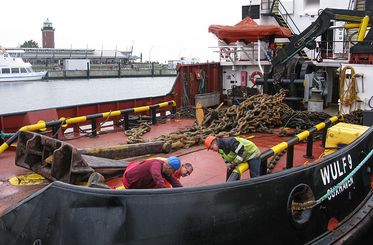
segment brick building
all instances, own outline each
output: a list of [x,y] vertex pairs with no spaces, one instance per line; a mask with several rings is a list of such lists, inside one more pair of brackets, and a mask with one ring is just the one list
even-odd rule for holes
[[45,48],[53,48],[55,47],[54,38],[54,30],[55,30],[52,25],[52,21],[51,23],[48,18],[43,24],[43,26],[41,30],[42,32],[42,47]]

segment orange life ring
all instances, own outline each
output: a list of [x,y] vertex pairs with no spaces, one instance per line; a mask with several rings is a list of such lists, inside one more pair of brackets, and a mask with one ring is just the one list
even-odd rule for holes
[[259,71],[255,71],[253,72],[252,72],[249,78],[249,79],[255,86],[255,76],[260,76],[258,77],[263,78],[263,74]]

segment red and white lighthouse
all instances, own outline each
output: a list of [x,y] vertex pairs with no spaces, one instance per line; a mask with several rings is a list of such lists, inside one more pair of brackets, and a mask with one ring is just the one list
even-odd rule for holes
[[54,30],[55,30],[52,25],[52,21],[51,23],[47,17],[47,20],[43,23],[42,32],[42,47],[45,48],[53,48],[55,47],[54,38]]

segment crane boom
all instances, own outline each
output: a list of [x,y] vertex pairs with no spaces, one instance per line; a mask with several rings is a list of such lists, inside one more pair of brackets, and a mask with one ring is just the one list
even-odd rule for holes
[[[373,18],[372,12],[368,11],[362,11],[348,10],[325,8],[316,20],[300,34],[292,37],[290,43],[287,44],[285,48],[279,49],[276,54],[272,61],[272,70],[271,70],[275,83],[280,81],[286,66],[287,62],[297,54],[301,50],[306,47],[310,49],[316,48],[316,44],[315,39],[324,33],[329,29],[331,21],[333,20],[357,23],[361,23],[364,17],[368,16],[371,22]],[[360,43],[357,45],[362,45],[373,42],[373,31],[371,28],[367,35],[361,44]]]

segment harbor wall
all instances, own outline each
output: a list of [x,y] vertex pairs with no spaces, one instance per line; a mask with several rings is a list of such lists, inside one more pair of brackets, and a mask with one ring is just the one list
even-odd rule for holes
[[157,70],[147,69],[145,70],[87,70],[89,71],[84,70],[80,70],[70,71],[66,70],[56,71],[48,71],[47,79],[66,79],[87,78],[104,78],[127,77],[142,77],[173,76],[177,76],[177,71],[173,69],[163,69]]

